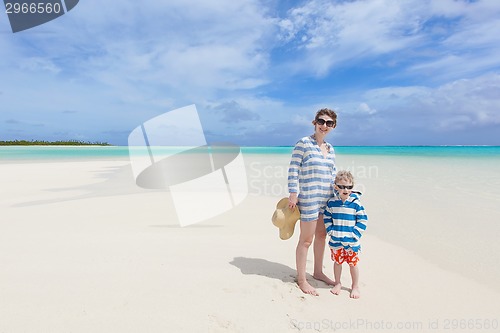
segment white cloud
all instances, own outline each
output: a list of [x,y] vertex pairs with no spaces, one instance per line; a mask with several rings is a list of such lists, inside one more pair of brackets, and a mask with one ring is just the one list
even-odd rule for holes
[[[134,11],[134,17],[145,17],[145,20],[133,25],[127,24],[129,30],[139,30],[143,36],[134,31],[126,44],[107,41],[111,46],[107,48],[104,58],[111,62],[118,55],[117,71],[128,73],[133,77],[143,77],[150,82],[168,85],[177,89],[186,85],[191,88],[215,89],[246,89],[255,87],[265,82],[265,70],[267,66],[267,55],[263,45],[272,24],[258,4],[251,1],[219,1],[215,2],[205,1],[176,1],[160,4],[141,3]],[[136,68],[138,58],[141,66]]]
[[233,100],[231,101],[225,102],[215,105],[211,108],[222,115],[221,122],[228,123],[232,125],[243,122],[251,121],[255,121],[261,119],[258,113],[251,111],[243,106],[239,103]]
[[[500,22],[497,18],[500,14],[500,2],[488,1],[471,2],[446,0],[434,1],[412,0],[408,1],[386,0],[360,1],[341,1],[313,0],[305,3],[302,7],[291,9],[288,14],[280,23],[282,41],[293,47],[302,54],[299,59],[288,66],[299,72],[309,73],[319,76],[327,75],[332,69],[358,62],[362,67],[375,56],[390,55],[392,59],[386,60],[393,62],[397,59],[403,62],[408,61],[409,56],[413,56],[411,70],[416,71],[427,69],[424,74],[432,73],[444,80],[460,78],[460,74],[473,75],[498,65],[499,41],[497,32],[500,28]],[[454,75],[452,69],[459,70],[459,75]]]
[[500,3],[491,1],[481,1],[470,3],[455,1],[450,4],[450,9],[436,8],[440,2],[432,2],[433,11],[435,15],[442,14],[454,17],[455,21],[446,26],[447,30],[442,39],[432,45],[435,51],[434,57],[420,61],[410,66],[409,70],[413,72],[419,72],[441,82],[464,77],[473,77],[486,71],[497,69],[499,64],[500,40],[497,33],[500,29]]
[[[339,111],[339,133],[363,125],[362,135],[380,135],[383,127],[409,133],[408,128],[456,131],[465,126],[477,128],[486,124],[500,124],[495,107],[500,104],[498,75],[500,47],[497,32],[500,28],[500,1],[408,0],[333,1],[325,0],[304,1],[284,13],[283,7],[297,2],[263,2],[251,0],[178,0],[155,2],[85,0],[63,17],[24,33],[0,35],[2,109],[0,120],[19,119],[27,123],[30,118],[55,132],[70,129],[75,133],[123,133],[155,115],[195,102],[207,122],[206,129],[216,136],[226,135],[249,141],[257,137],[262,143],[291,142],[297,135],[310,134],[315,111],[326,106]],[[235,102],[239,110],[257,115],[228,128],[223,120],[230,112],[216,114],[213,107]],[[61,110],[76,110],[75,114],[66,114],[63,125],[59,119]]]
[[181,106],[212,100],[236,99],[233,93],[256,88],[268,82],[269,52],[274,30],[274,20],[267,15],[266,8],[253,0],[231,1],[176,1],[154,2],[85,0],[80,2],[75,9],[58,19],[23,33],[0,35],[0,54],[4,56],[0,69],[2,76],[0,91],[5,91],[1,117],[7,117],[6,110],[24,119],[30,118],[41,119],[56,132],[58,123],[53,121],[53,114],[69,108],[79,111],[79,116],[66,119],[63,127],[72,127],[78,131],[121,130],[134,127],[146,119]]
[[312,120],[314,119],[314,115],[311,113],[312,114],[308,116],[302,115],[296,115],[298,114],[293,115],[292,120],[291,118],[291,123],[295,125],[302,126],[307,126],[311,125]]
[[388,87],[372,89],[368,91],[363,94],[363,98],[367,100],[372,104],[375,104],[381,106],[395,106],[402,105],[406,103],[412,99],[420,99],[429,94],[432,89],[427,87],[419,86],[412,86],[402,87],[396,86],[394,87]]
[[497,109],[500,104],[500,74],[490,74],[472,79],[463,79],[448,83],[433,89],[421,87],[398,87],[370,90],[362,97],[371,105],[375,105],[379,115],[387,120],[388,126],[404,126],[405,121],[412,119],[414,127],[427,128],[433,128],[438,131],[447,130],[469,129],[471,131],[479,131],[482,126],[495,124],[500,126],[500,114]]
[[48,59],[37,57],[28,57],[30,58],[21,59],[19,62],[19,68],[22,70],[35,71],[46,71],[56,75],[58,73],[62,70],[50,60]]
[[[296,45],[297,49],[303,49],[310,60],[305,62],[308,67],[301,68],[310,70],[319,75],[325,75],[331,68],[344,62],[403,49],[415,42],[417,37],[412,32],[417,24],[417,18],[411,17],[411,12],[404,11],[406,5],[402,2],[385,0],[349,2],[334,2],[323,0],[308,1],[303,7],[290,10],[288,17],[283,20],[281,25],[283,40],[288,41]],[[416,1],[416,8],[420,7]]]
[[272,36],[274,21],[268,18],[264,8],[254,1],[193,1],[139,2],[130,0],[117,2],[89,0],[79,3],[78,8],[61,18],[39,28],[54,32],[41,38],[32,37],[30,49],[26,48],[26,57],[34,49],[57,69],[58,61],[64,61],[64,68],[70,68],[79,75],[112,86],[130,86],[145,83],[178,94],[193,96],[198,89],[201,95],[218,90],[251,89],[268,82],[265,69],[269,66],[267,42]]
[[358,112],[370,115],[377,113],[377,110],[373,108],[371,108],[368,104],[363,102],[364,103],[360,103],[357,109]]

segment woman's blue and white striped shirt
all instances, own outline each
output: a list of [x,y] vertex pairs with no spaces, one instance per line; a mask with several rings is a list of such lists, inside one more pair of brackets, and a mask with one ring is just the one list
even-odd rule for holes
[[289,193],[299,193],[298,198],[298,205],[301,215],[301,221],[307,222],[317,220],[319,213],[322,213],[327,201],[333,194],[334,190],[333,186],[336,173],[334,147],[327,142],[328,152],[326,158],[323,154],[315,139],[311,136],[300,139],[297,143],[293,151],[291,160],[288,171],[288,189]]

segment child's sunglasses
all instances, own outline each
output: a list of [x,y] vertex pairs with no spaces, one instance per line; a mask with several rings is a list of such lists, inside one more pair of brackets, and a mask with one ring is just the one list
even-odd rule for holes
[[317,118],[319,119],[316,119],[316,123],[319,125],[324,125],[326,122],[326,126],[329,127],[333,127],[335,123],[335,122],[331,120],[326,120],[321,118]]
[[335,184],[338,188],[344,190],[342,189],[346,189],[350,190],[353,189],[353,185],[343,185]]

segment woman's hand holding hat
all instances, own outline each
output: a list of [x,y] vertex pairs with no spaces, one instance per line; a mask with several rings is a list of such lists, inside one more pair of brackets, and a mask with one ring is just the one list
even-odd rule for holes
[[289,201],[288,205],[289,209],[294,210],[296,206],[298,201],[297,194],[296,192],[291,192],[289,196]]

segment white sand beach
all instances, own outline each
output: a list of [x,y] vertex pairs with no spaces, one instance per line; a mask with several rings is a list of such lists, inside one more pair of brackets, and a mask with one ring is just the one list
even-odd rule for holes
[[[410,332],[491,332],[500,330],[500,272],[497,256],[500,246],[496,236],[500,234],[500,178],[497,161],[464,159],[358,155],[338,155],[338,168],[351,168],[363,193],[362,200],[369,217],[368,228],[362,239],[363,251],[360,263],[361,299],[349,299],[350,277],[346,266],[343,276],[344,291],[338,296],[330,294],[327,284],[309,279],[320,295],[316,297],[303,294],[295,284],[295,250],[299,226],[291,239],[282,242],[270,220],[276,201],[286,194],[286,169],[289,157],[276,155],[244,155],[250,192],[243,202],[232,210],[192,226],[179,227],[169,192],[161,190],[146,190],[135,186],[129,160],[99,160],[52,162],[31,161],[0,163],[0,332],[368,332],[377,331]],[[329,251],[325,251],[325,273],[333,275]],[[308,262],[308,273],[312,272],[312,248]],[[196,210],[198,198],[193,198],[192,207]]]

